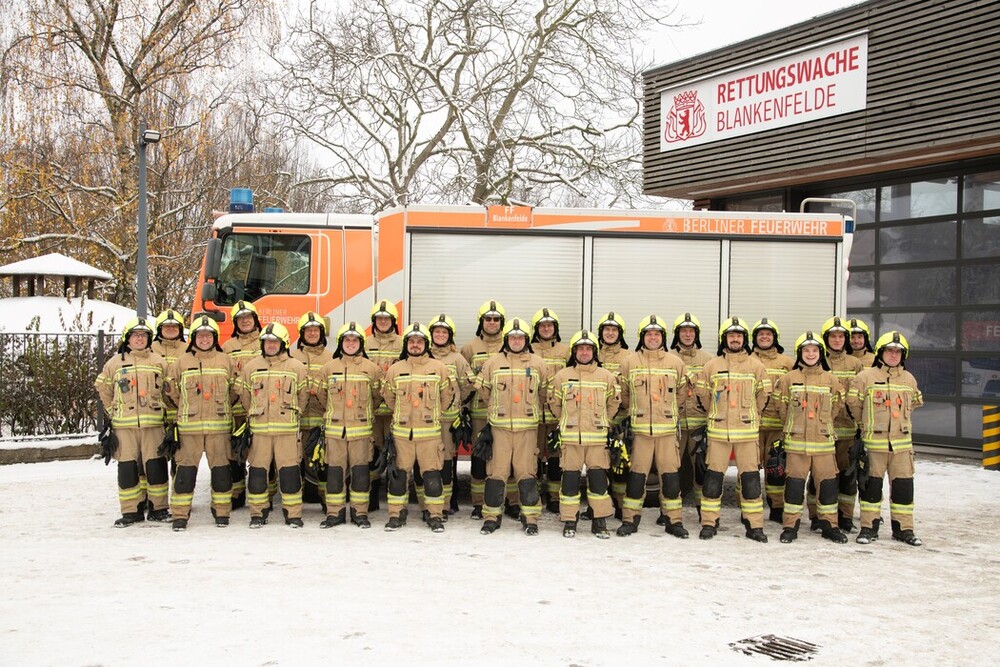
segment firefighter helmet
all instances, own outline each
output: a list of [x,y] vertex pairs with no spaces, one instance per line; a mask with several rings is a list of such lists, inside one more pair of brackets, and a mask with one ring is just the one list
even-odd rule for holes
[[848,321],[848,326],[851,334],[859,333],[864,336],[865,348],[868,352],[874,352],[870,338],[870,330],[867,324],[863,320],[856,318],[850,318]]
[[525,336],[525,347],[517,352],[533,352],[529,340],[531,336],[531,331],[527,321],[521,318],[513,317],[505,325],[503,331],[503,349],[510,350],[508,343],[508,339],[510,335],[519,334]]
[[904,335],[897,331],[893,330],[886,333],[879,337],[875,345],[876,363],[880,365],[883,363],[883,351],[887,348],[894,348],[902,350],[901,367],[908,356],[909,347],[908,342]]
[[365,350],[365,333],[361,324],[355,321],[349,321],[339,328],[337,335],[337,347],[333,356],[340,359],[343,355],[342,343],[345,336],[352,336],[358,338],[360,342],[360,348],[359,353],[367,358]]
[[205,314],[195,316],[191,324],[190,333],[190,341],[187,347],[188,352],[195,347],[194,343],[197,333],[204,331],[209,331],[213,336],[214,342],[213,347],[217,350],[222,351],[219,342],[220,330],[218,325],[212,318]]
[[501,331],[506,322],[506,315],[503,307],[497,300],[490,300],[483,303],[478,310],[478,326],[476,332],[476,337],[481,337],[483,332],[483,321],[486,316],[499,317],[500,321]]
[[407,348],[408,339],[415,337],[423,338],[425,344],[423,354],[429,354],[431,339],[429,329],[419,322],[415,322],[407,326],[402,335],[402,348],[399,359],[406,359],[409,355]]
[[265,340],[279,340],[282,344],[281,350],[287,350],[290,344],[290,337],[287,328],[279,322],[272,322],[262,329],[260,336],[261,348],[263,352]]
[[314,326],[320,328],[320,339],[318,345],[324,347],[327,345],[327,327],[325,318],[310,310],[299,318],[298,325],[298,333],[299,337],[298,344],[300,348],[304,345],[304,328]]
[[371,322],[373,326],[373,333],[378,331],[374,327],[376,316],[387,316],[391,318],[393,332],[399,333],[398,310],[393,302],[386,300],[381,300],[374,304],[371,310]]
[[795,368],[802,368],[804,365],[801,353],[801,349],[807,345],[814,345],[818,346],[820,353],[820,364],[824,370],[830,370],[826,356],[826,346],[821,336],[812,331],[807,331],[798,337],[795,344],[796,359]]
[[719,346],[717,354],[722,355],[726,348],[726,335],[731,332],[742,333],[744,337],[743,348],[748,354],[751,350],[749,342],[750,335],[750,331],[745,321],[738,317],[735,316],[725,319],[719,329]]
[[845,318],[835,316],[826,320],[823,324],[821,334],[826,345],[828,352],[832,350],[829,341],[829,334],[832,332],[842,332],[845,336],[845,348],[839,351],[848,350],[850,332],[847,326],[849,321]]
[[701,349],[702,345],[700,339],[701,324],[698,318],[689,312],[685,312],[674,320],[673,327],[673,338],[670,345],[670,349],[676,350],[680,348],[679,332],[680,327],[690,327],[695,329],[695,347]]
[[236,323],[237,318],[244,315],[252,315],[255,325],[255,329],[259,331],[262,327],[257,310],[251,302],[240,300],[231,309],[230,314],[230,318],[233,324],[233,336],[238,336],[240,333]]
[[755,349],[757,347],[756,338],[758,331],[765,329],[770,330],[773,334],[774,341],[772,346],[780,353],[784,353],[784,348],[780,344],[780,333],[776,324],[767,318],[763,318],[753,325],[751,333],[752,344]]
[[619,331],[619,336],[617,342],[622,348],[627,350],[628,346],[625,341],[626,324],[624,318],[619,314],[611,311],[598,318],[594,330],[598,335],[599,340],[603,341],[601,334],[604,326],[616,326]]
[[184,327],[185,325],[183,316],[175,310],[171,309],[163,310],[156,318],[155,323],[155,333],[154,340],[162,340],[162,336],[161,329],[164,324],[173,324],[179,327],[179,333],[178,340],[184,342]]
[[123,329],[119,346],[119,352],[123,352],[128,345],[128,339],[132,332],[143,332],[147,333],[147,339],[145,348],[147,349],[151,346],[153,333],[153,324],[148,318],[142,317],[135,317],[128,321]]
[[544,322],[552,322],[555,328],[555,332],[554,336],[556,340],[561,342],[561,337],[559,331],[559,319],[556,313],[552,309],[546,308],[542,308],[533,315],[531,323],[532,327],[532,331],[531,342],[537,342],[540,340],[538,334],[538,326]]
[[666,322],[654,314],[651,314],[640,321],[638,329],[638,338],[637,349],[646,349],[644,343],[644,337],[646,332],[652,330],[658,330],[664,335],[660,347],[666,350]]
[[589,331],[585,329],[574,334],[570,340],[570,348],[572,349],[580,345],[588,345],[593,346],[596,350],[600,345],[599,340]]

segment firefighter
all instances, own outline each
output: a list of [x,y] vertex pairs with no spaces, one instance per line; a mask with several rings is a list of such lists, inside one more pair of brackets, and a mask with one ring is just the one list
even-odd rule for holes
[[171,309],[163,310],[155,319],[155,332],[151,349],[162,357],[168,366],[176,361],[185,351],[187,345],[184,335],[184,318],[178,311]]
[[[399,334],[399,315],[395,304],[386,300],[379,300],[371,309],[371,333],[365,340],[366,355],[378,366],[383,376],[399,357],[402,350],[402,339]],[[387,405],[379,404],[376,409],[373,430],[373,456],[372,463],[369,506],[370,511],[377,511],[380,506],[381,478],[375,471],[374,462],[384,445],[386,437],[390,435],[391,413]]]
[[[855,506],[855,498],[858,494],[856,465],[852,465],[850,453],[855,440],[857,425],[844,403],[840,408],[834,422],[836,434],[836,454],[838,469],[839,506],[838,511],[838,524],[841,529],[849,533],[854,529],[853,518]],[[823,323],[822,334],[827,351],[828,363],[834,375],[838,377],[845,388],[849,386],[851,381],[862,369],[862,362],[850,353],[848,319],[833,316]],[[811,530],[816,530],[820,527],[815,514],[815,484],[809,484]]]
[[[230,317],[233,323],[232,337],[223,344],[223,351],[230,355],[234,361],[233,370],[237,383],[243,370],[248,363],[260,355],[260,337],[261,325],[255,305],[247,301],[239,301],[231,308]],[[238,509],[246,505],[246,461],[237,458],[237,454],[230,452],[230,469],[233,482],[232,491],[232,509]],[[244,425],[247,421],[246,414],[241,403],[237,402],[233,407],[234,430]]]
[[706,415],[703,407],[699,404],[695,394],[695,384],[693,378],[712,357],[709,353],[703,350],[700,338],[701,326],[697,317],[687,312],[675,318],[673,325],[673,337],[670,344],[670,349],[679,355],[685,365],[685,372],[688,377],[688,383],[679,405],[680,421],[679,442],[681,461],[680,474],[682,498],[694,491],[695,505],[700,508],[702,486],[700,480],[695,480],[695,460],[698,443],[705,440]]
[[238,398],[232,358],[223,352],[219,342],[219,328],[217,323],[206,315],[200,315],[192,322],[190,341],[185,352],[169,367],[165,385],[167,395],[177,408],[177,425],[180,446],[173,458],[177,467],[174,477],[171,510],[174,531],[185,531],[190,515],[199,464],[204,453],[207,458],[211,477],[211,512],[218,527],[228,526],[231,512],[232,477],[229,465],[230,435],[232,428],[232,405]]
[[259,334],[261,354],[244,366],[241,373],[240,400],[248,416],[248,425],[253,437],[248,458],[247,500],[251,511],[250,528],[260,528],[267,523],[269,498],[268,471],[272,464],[276,467],[285,523],[294,528],[302,528],[302,484],[300,468],[302,453],[298,437],[300,415],[309,398],[307,370],[303,363],[291,357],[289,351],[290,338],[287,329],[279,323],[271,322]]
[[345,508],[347,501],[346,478],[350,475],[351,521],[361,529],[371,528],[369,517],[370,463],[372,459],[372,437],[375,409],[381,402],[381,369],[366,355],[364,324],[352,321],[342,326],[337,333],[337,346],[330,360],[319,370],[320,383],[315,397],[326,407],[323,416],[325,440],[324,456],[325,466],[325,495],[326,517],[320,524],[321,528],[329,528],[347,523]]
[[[600,342],[598,362],[606,369],[612,372],[618,380],[621,364],[630,355],[629,348],[625,340],[625,322],[622,316],[612,311],[605,314],[598,319],[595,329],[598,333]],[[610,472],[612,496],[615,508],[615,517],[622,519],[622,507],[626,490],[626,481],[628,477],[628,467],[626,463],[620,472]],[[625,419],[625,414],[611,415],[613,421],[616,425]],[[589,516],[590,512],[589,508],[585,514]]]
[[609,492],[609,477],[610,457],[606,446],[612,416],[617,413],[621,400],[619,385],[615,375],[602,367],[598,361],[599,344],[595,335],[586,330],[581,330],[570,339],[571,356],[567,366],[553,377],[547,401],[551,411],[559,421],[561,460],[563,469],[560,492],[560,519],[564,522],[563,537],[575,538],[581,497],[581,470],[586,465],[588,505],[593,508],[591,530],[598,538],[608,539],[606,519],[614,513]]
[[444,532],[442,513],[444,506],[442,472],[444,445],[441,439],[441,414],[452,409],[457,393],[447,367],[429,355],[431,342],[429,333],[425,326],[416,322],[407,327],[403,335],[403,349],[397,362],[391,366],[382,383],[382,396],[392,413],[392,433],[395,451],[395,459],[388,475],[388,493],[389,519],[385,526],[386,531],[396,531],[405,525],[407,517],[408,481],[415,462],[419,463],[424,485],[425,502],[429,515],[427,523],[434,533]]
[[[447,520],[449,511],[457,511],[457,502],[453,503],[454,483],[457,479],[457,444],[453,435],[453,424],[459,419],[463,408],[472,395],[475,377],[467,360],[458,351],[454,342],[455,328],[454,320],[442,312],[429,326],[431,337],[431,356],[445,365],[459,393],[451,408],[442,414],[442,430],[441,435],[445,450],[442,474],[444,504],[443,519]],[[423,484],[420,476],[417,488],[417,494],[423,509]],[[415,473],[415,484],[419,477]]]
[[492,456],[487,463],[487,479],[485,485],[482,534],[491,534],[500,527],[504,493],[509,478],[513,476],[519,497],[521,522],[526,535],[537,535],[541,506],[536,475],[538,458],[537,435],[544,408],[550,375],[546,361],[534,353],[528,338],[531,333],[528,323],[519,318],[511,318],[504,327],[502,349],[485,363],[476,381],[476,391],[487,407],[489,427],[493,437]]
[[868,326],[863,320],[856,318],[848,318],[848,326],[850,333],[851,354],[861,360],[863,368],[867,368],[871,367],[875,359],[875,355],[870,340],[870,331]]
[[[539,453],[539,470],[538,474],[542,501],[547,510],[553,513],[559,513],[559,494],[561,475],[558,449],[550,447],[550,440],[557,429],[557,423],[546,402],[543,406],[542,422],[538,429],[537,445]],[[558,316],[552,309],[542,308],[533,315],[531,345],[533,350],[545,361],[550,377],[566,366],[569,356],[569,346],[561,341]]]
[[639,323],[637,351],[625,359],[620,369],[622,405],[626,407],[634,440],[632,447],[624,501],[622,523],[616,532],[620,536],[627,536],[637,532],[645,497],[647,477],[654,463],[660,478],[662,493],[661,512],[666,518],[666,533],[685,540],[689,535],[682,522],[682,501],[680,490],[678,431],[678,397],[686,396],[687,378],[683,361],[675,354],[668,352],[666,345],[666,324],[657,315],[649,315]]
[[[497,300],[488,300],[481,305],[478,312],[478,327],[474,338],[462,347],[461,354],[469,363],[473,374],[477,376],[488,359],[499,351],[503,343],[502,329],[506,322],[504,307]],[[471,517],[475,519],[483,519],[482,509],[484,498],[486,471],[486,463],[479,457],[471,456],[471,501],[473,505]],[[475,442],[480,432],[487,422],[487,409],[485,404],[475,393],[471,400],[472,441]]]
[[[777,324],[763,317],[752,329],[752,339],[753,355],[761,361],[766,369],[772,386],[792,368],[794,361],[784,354],[784,349],[779,340],[780,334]],[[782,424],[778,417],[777,405],[769,401],[761,415],[758,456],[762,465],[767,462],[769,453],[775,442],[781,439]],[[765,492],[769,508],[769,520],[782,523],[784,488],[784,477],[765,473]]]
[[[144,508],[149,506],[148,517],[150,521],[169,522],[167,460],[156,452],[164,437],[164,424],[162,388],[166,367],[163,358],[150,350],[154,322],[137,316],[126,323],[115,355],[109,359],[94,383],[118,442],[114,456],[117,462],[118,492],[122,516],[114,522],[115,527],[126,527],[146,519]],[[140,477],[145,472],[146,484],[142,484]]]
[[912,446],[912,411],[923,404],[922,394],[913,375],[904,368],[909,349],[907,339],[897,331],[889,331],[876,341],[874,366],[857,375],[851,383],[847,401],[852,414],[858,415],[864,447],[867,452],[867,480],[861,492],[861,528],[856,540],[860,545],[877,541],[883,493],[883,475],[889,474],[892,538],[912,546],[920,546],[923,542],[913,534],[913,494],[914,460]]
[[767,372],[762,363],[750,354],[749,337],[750,331],[745,322],[737,317],[729,317],[720,326],[718,356],[706,363],[696,377],[696,396],[707,411],[707,469],[705,473],[700,516],[702,525],[699,538],[711,539],[716,535],[724,477],[731,455],[735,453],[740,485],[740,504],[747,538],[760,542],[768,542],[763,530],[763,507],[759,472],[758,445],[760,414],[769,399],[771,388]]
[[807,476],[811,475],[818,490],[817,514],[821,524],[822,536],[836,543],[847,543],[847,536],[836,526],[837,504],[837,491],[834,420],[845,397],[844,389],[839,379],[830,372],[826,361],[825,346],[820,337],[809,330],[798,338],[795,345],[796,359],[792,370],[776,378],[769,405],[775,406],[775,413],[783,427],[782,435],[787,478],[784,485],[783,530],[779,538],[782,543],[790,543],[797,538],[804,501]]
[[[311,311],[301,316],[298,322],[298,339],[290,355],[300,361],[306,366],[308,375],[309,397],[303,408],[300,420],[300,439],[303,444],[309,441],[312,429],[322,429],[325,403],[318,395],[323,379],[319,371],[333,359],[333,355],[327,348],[327,327],[325,318]],[[303,480],[303,501],[325,504],[326,488],[326,470],[320,465],[316,465],[310,460],[303,460],[302,468]]]

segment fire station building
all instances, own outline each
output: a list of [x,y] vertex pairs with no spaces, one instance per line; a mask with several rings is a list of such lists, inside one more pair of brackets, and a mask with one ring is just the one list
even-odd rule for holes
[[[914,413],[915,441],[930,449],[941,447],[981,450],[983,405],[1000,405],[1000,67],[1000,3],[989,0],[872,0],[740,43],[644,72],[644,189],[646,194],[695,200],[695,208],[732,211],[798,211],[805,198],[847,198],[858,205],[847,294],[848,315],[860,317],[872,326],[872,341],[892,328],[905,333],[912,348],[907,365],[924,392],[925,406]],[[851,208],[807,202],[806,210],[851,213]],[[809,299],[789,277],[787,299]],[[801,332],[782,331],[782,342],[787,349]],[[782,269],[761,265],[761,271]]]

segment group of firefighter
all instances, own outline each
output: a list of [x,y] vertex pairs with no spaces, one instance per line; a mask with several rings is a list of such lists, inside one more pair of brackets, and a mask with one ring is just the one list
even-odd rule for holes
[[[118,348],[95,382],[109,419],[101,440],[105,461],[118,460],[119,528],[145,520],[171,522],[175,532],[187,529],[199,464],[204,453],[211,471],[211,511],[217,526],[228,526],[232,509],[249,506],[251,528],[264,527],[278,492],[286,525],[302,528],[303,494],[324,507],[323,529],[350,523],[370,529],[369,513],[379,509],[384,480],[389,532],[406,525],[412,487],[426,524],[437,533],[456,510],[457,448],[471,446],[471,517],[483,520],[481,534],[498,531],[505,515],[518,520],[526,535],[536,535],[543,508],[559,515],[565,537],[575,537],[579,519],[589,519],[593,535],[609,538],[607,518],[619,517],[618,536],[637,533],[651,478],[659,484],[659,523],[670,536],[688,538],[681,516],[685,497],[697,507],[701,539],[712,539],[718,530],[725,472],[735,457],[738,501],[747,538],[764,543],[765,498],[769,519],[781,523],[780,542],[794,542],[806,509],[812,530],[839,544],[854,530],[856,497],[860,500],[859,544],[878,540],[885,475],[889,478],[892,537],[911,546],[921,545],[913,530],[913,460],[910,413],[923,402],[917,383],[904,366],[910,347],[899,331],[887,332],[872,346],[868,326],[860,319],[835,317],[797,337],[793,357],[784,354],[777,325],[765,317],[751,327],[739,317],[726,318],[719,330],[715,356],[702,349],[700,320],[686,312],[671,323],[651,314],[638,323],[635,351],[628,349],[625,319],[611,311],[563,342],[556,313],[543,307],[529,320],[508,316],[500,303],[492,299],[480,306],[475,337],[458,350],[453,320],[446,314],[401,330],[398,313],[391,301],[376,302],[369,322],[347,322],[330,342],[324,318],[310,311],[300,318],[295,346],[281,322],[261,323],[253,303],[240,301],[232,309],[233,336],[221,346],[219,325],[207,314],[196,315],[188,328],[175,309],[128,322]],[[584,489],[588,507],[580,514]]]

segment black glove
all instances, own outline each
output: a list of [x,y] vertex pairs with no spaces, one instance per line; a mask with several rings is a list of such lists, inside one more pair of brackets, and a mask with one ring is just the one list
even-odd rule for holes
[[389,468],[395,468],[396,450],[392,434],[387,434],[384,439],[383,446],[375,460],[374,468],[377,475],[380,476]]
[[163,440],[157,449],[157,456],[173,459],[174,455],[180,448],[179,436],[176,423],[167,423],[165,426],[165,434]]
[[248,453],[252,445],[252,432],[246,422],[232,433],[231,442],[231,447],[235,456],[238,461],[245,461]]
[[111,425],[111,420],[106,420],[104,426],[99,435],[100,453],[104,460],[105,465],[109,465],[110,461],[117,450],[119,445],[118,440]]
[[548,433],[546,440],[546,449],[551,454],[558,452],[561,446],[561,438],[560,429],[557,427]]
[[471,411],[468,406],[463,406],[459,415],[455,420],[450,428],[454,444],[458,447],[465,445],[471,445],[472,433],[472,426]]
[[[869,480],[869,459],[867,450],[862,443],[860,450],[857,456],[856,464],[857,472],[857,484],[859,491],[863,491]],[[855,444],[861,442],[859,439]]]
[[782,484],[786,474],[787,455],[781,440],[777,440],[772,445],[768,451],[765,466],[765,478],[768,482],[776,486]]
[[706,427],[702,426],[692,432],[692,438],[695,443],[694,472],[695,480],[698,485],[703,485],[705,474],[708,470],[707,459],[707,446]]
[[491,425],[487,423],[480,432],[472,449],[472,456],[479,458],[485,461],[491,460],[493,453],[493,437]]
[[322,461],[322,451],[325,445],[324,430],[322,426],[312,427],[308,433],[303,444],[303,459],[308,462]]

